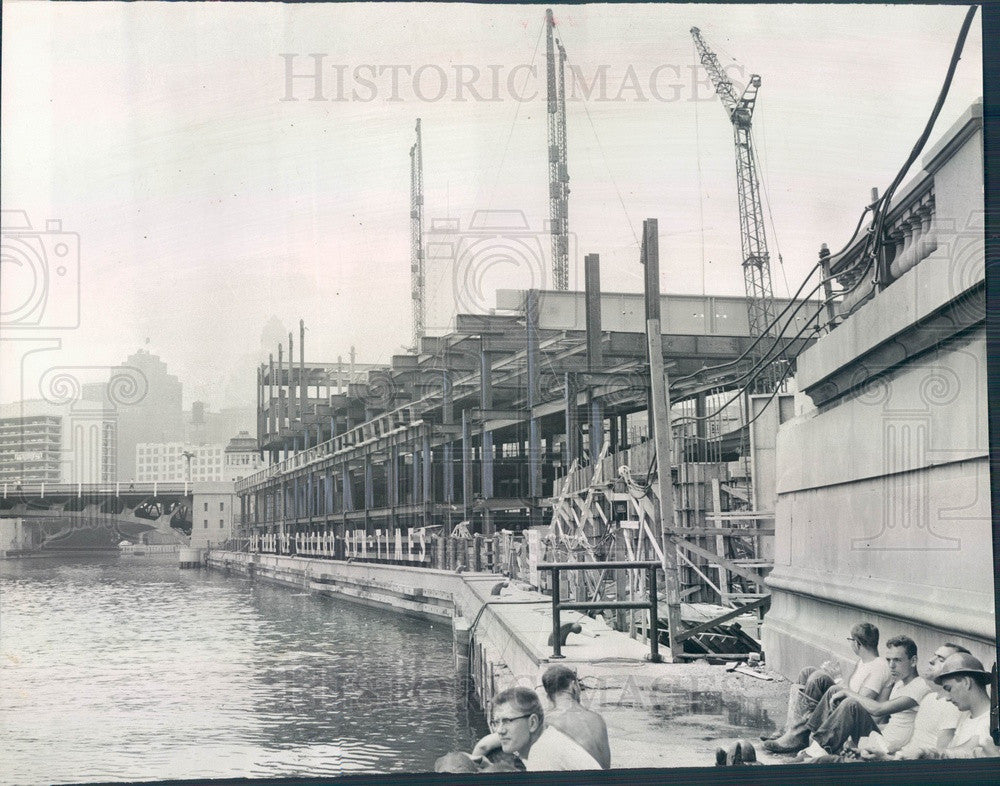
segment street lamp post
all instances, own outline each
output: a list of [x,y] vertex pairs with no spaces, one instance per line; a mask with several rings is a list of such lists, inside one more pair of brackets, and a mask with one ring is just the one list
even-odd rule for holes
[[195,453],[185,450],[181,454],[186,460],[186,479],[188,484],[192,483],[191,478],[191,459],[195,457]]

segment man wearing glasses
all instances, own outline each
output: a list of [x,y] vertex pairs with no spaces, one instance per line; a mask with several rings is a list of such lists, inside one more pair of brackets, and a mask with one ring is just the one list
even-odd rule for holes
[[[838,688],[842,681],[838,664],[828,661],[820,668],[808,667],[802,670],[791,690],[785,728],[777,737],[764,741],[764,748],[775,753],[795,753],[808,746],[810,730],[817,729],[833,711],[844,695]],[[853,652],[858,659],[847,684],[848,690],[870,699],[876,699],[887,693],[892,683],[888,665],[878,654],[879,629],[871,623],[858,623],[852,627],[849,639]]]
[[497,694],[493,702],[491,726],[493,732],[499,739],[503,752],[519,755],[528,771],[549,770],[596,770],[602,768],[597,760],[571,738],[554,727],[545,725],[544,712],[537,694],[532,690],[521,687],[514,687]]

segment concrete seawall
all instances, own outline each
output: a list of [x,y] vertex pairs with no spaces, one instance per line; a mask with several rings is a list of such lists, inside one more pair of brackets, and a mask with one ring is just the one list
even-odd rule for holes
[[779,676],[769,682],[701,663],[650,663],[648,643],[609,628],[602,620],[564,612],[563,622],[579,621],[583,632],[569,635],[561,661],[550,661],[551,602],[548,597],[495,574],[446,571],[407,566],[220,551],[211,551],[206,562],[211,569],[231,571],[256,579],[438,622],[450,621],[456,641],[456,667],[468,674],[480,707],[488,714],[490,697],[500,690],[518,684],[540,691],[541,674],[551,662],[562,662],[577,670],[584,688],[583,704],[601,713],[608,724],[613,767],[707,766],[713,763],[715,747],[738,737],[754,737],[761,731],[771,731],[783,718],[788,686]]

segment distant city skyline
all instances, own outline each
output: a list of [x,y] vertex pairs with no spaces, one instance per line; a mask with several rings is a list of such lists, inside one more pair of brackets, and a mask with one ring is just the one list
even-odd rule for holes
[[[255,428],[255,408],[248,404],[215,410],[202,401],[194,401],[187,409],[183,405],[183,384],[157,355],[141,348],[113,367],[55,368],[42,377],[37,397],[1,403],[0,416],[6,430],[0,450],[1,475],[47,478],[54,473],[58,482],[130,481],[148,479],[149,469],[141,467],[139,446],[179,445],[200,455],[206,446],[215,445],[220,461],[225,448],[233,439]],[[35,443],[51,430],[57,456],[49,456],[44,468],[35,461]],[[56,420],[52,427],[40,423],[47,417]]]

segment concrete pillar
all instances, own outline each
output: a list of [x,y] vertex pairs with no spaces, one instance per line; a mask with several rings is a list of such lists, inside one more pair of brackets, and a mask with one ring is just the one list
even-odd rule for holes
[[467,411],[463,409],[462,414],[462,495],[463,517],[468,520],[471,516],[471,508],[473,492],[472,479],[471,454],[472,449],[471,438],[471,427]]
[[350,512],[354,510],[353,495],[350,470],[345,462],[342,466],[342,475],[343,489],[342,494],[343,512]]
[[708,419],[703,419],[707,414],[707,394],[701,393],[695,397],[695,416],[700,419],[695,421],[696,425],[696,443],[695,460],[699,462],[708,462]]
[[538,402],[539,388],[538,307],[538,290],[529,290],[526,294],[525,312],[526,316],[527,350],[527,402],[529,413],[528,479],[530,504],[530,520],[533,527],[542,524],[541,509],[538,504],[541,493],[541,463],[540,459],[541,447],[540,425],[532,410]]
[[423,486],[422,501],[424,505],[424,526],[429,526],[433,523],[431,519],[431,506],[433,502],[432,473],[432,456],[429,431],[425,429],[423,434],[422,443],[423,449],[422,476]]
[[[446,503],[450,504],[454,503],[453,441],[450,437],[443,447],[442,473],[443,489],[443,498]],[[444,424],[452,424],[454,420],[454,411],[452,397],[451,374],[444,369],[442,382],[443,388],[442,419]]]
[[374,507],[374,494],[373,467],[370,454],[365,453],[364,462],[364,502],[366,510]]
[[575,373],[568,372],[564,375],[565,387],[565,422],[567,453],[565,460],[567,472],[574,459],[580,458],[580,445],[577,406],[578,389],[577,384],[577,378]]
[[[483,430],[481,440],[481,492],[484,499],[491,499],[494,495],[494,461],[493,438],[492,432]],[[482,408],[489,409],[493,407],[492,373],[490,355],[481,349],[480,356],[480,404]]]

